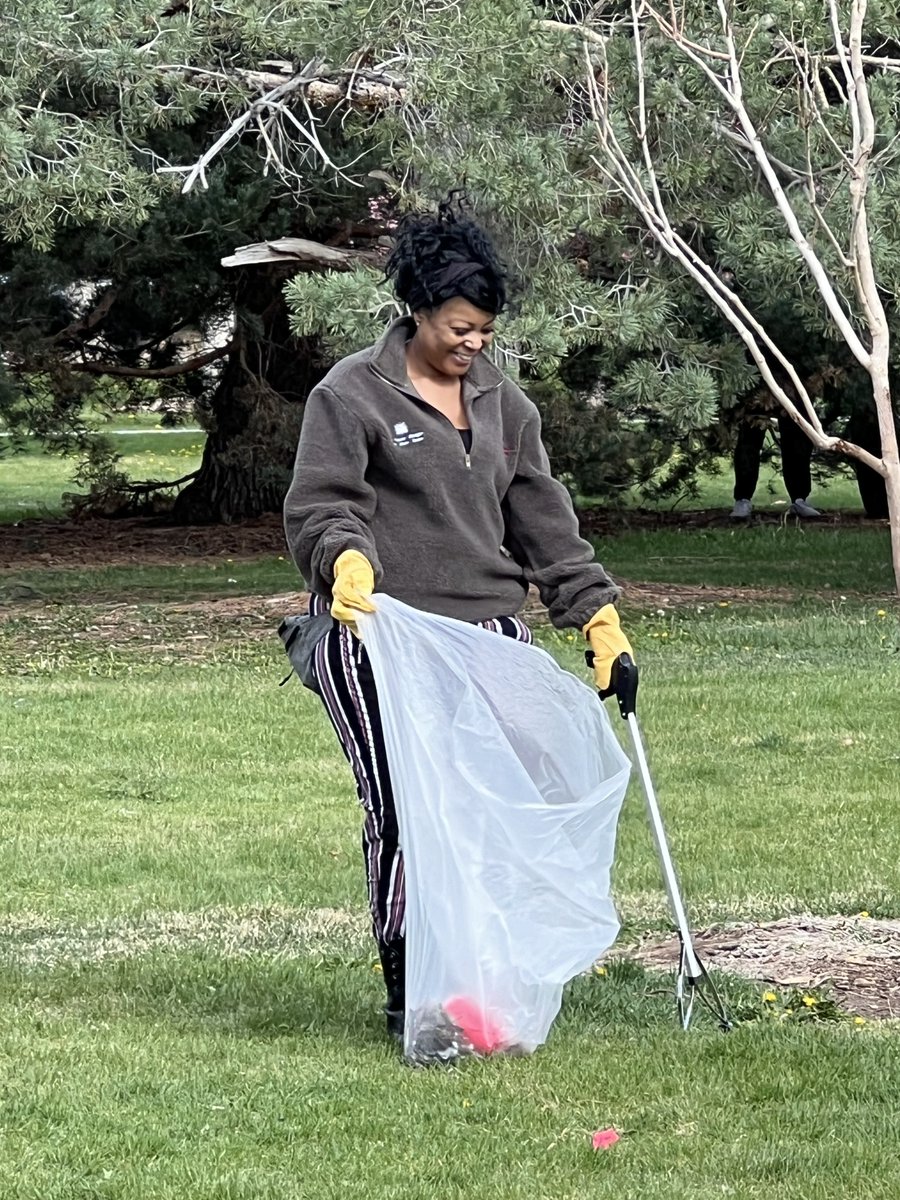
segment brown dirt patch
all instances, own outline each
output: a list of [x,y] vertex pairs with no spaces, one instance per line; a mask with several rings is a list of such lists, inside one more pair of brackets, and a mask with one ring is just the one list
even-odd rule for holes
[[636,607],[677,608],[687,605],[704,604],[720,601],[756,603],[761,604],[769,602],[790,602],[797,594],[790,589],[777,587],[763,588],[754,588],[723,585],[695,585],[668,583],[639,583],[624,579],[616,573],[616,580],[622,587],[627,605]]
[[[716,926],[694,935],[697,953],[706,967],[732,973],[774,988],[820,989],[830,992],[843,1010],[868,1018],[900,1018],[900,919],[875,919],[855,917],[817,917],[804,915],[762,924],[740,924]],[[669,936],[644,940],[629,956],[650,967],[670,969],[678,960],[678,937]]]
[[[142,518],[71,520],[32,520],[0,527],[0,562],[5,567],[20,570],[45,566],[100,566],[178,563],[216,558],[247,559],[263,555],[285,553],[281,516],[276,513],[230,525],[174,526],[157,519]],[[727,513],[720,509],[677,512],[596,509],[579,514],[584,532],[601,535],[639,529],[732,527]],[[885,525],[852,513],[828,513],[817,525],[856,527],[863,525]],[[782,515],[760,515],[756,523],[777,525],[787,519]]]
[[[227,525],[175,526],[147,518],[71,520],[35,520],[0,527],[0,565],[10,575],[29,570],[202,563],[214,559],[241,561],[286,553],[281,516],[270,514],[259,518]],[[636,607],[675,607],[722,600],[751,603],[788,602],[796,595],[790,588],[758,588],[635,582],[620,577],[628,602]],[[727,515],[718,509],[692,512],[657,513],[644,510],[594,510],[581,514],[583,530],[601,536],[631,529],[731,527]],[[246,597],[198,602],[198,611],[238,615],[257,610],[262,602],[279,601],[279,597]],[[853,514],[830,513],[820,524],[851,526],[879,524]],[[526,615],[538,621],[547,619],[536,596],[529,603]],[[11,597],[19,608],[31,598],[24,594]],[[778,523],[784,517],[760,517],[761,523]],[[295,596],[288,611],[297,611]]]
[[161,565],[219,558],[246,559],[263,555],[284,553],[284,535],[280,516],[273,514],[258,519],[229,525],[173,526],[143,519],[72,521],[27,521],[16,525],[0,527],[0,560],[4,567],[18,570],[53,567],[90,567],[141,564]]
[[[186,623],[193,618],[199,632],[205,624],[215,624],[221,633],[226,626],[245,633],[269,636],[284,616],[306,612],[309,600],[309,592],[293,591],[285,593],[200,599],[193,601],[152,601],[153,616],[147,610],[147,601],[140,605],[129,602],[82,602],[80,607],[103,610],[92,617],[82,636],[85,641],[92,635],[99,641],[110,643],[129,640],[139,626],[145,639],[150,625],[158,624]],[[630,605],[639,608],[676,609],[681,606],[725,600],[763,603],[768,600],[790,600],[792,593],[784,589],[755,590],[747,588],[638,584],[620,579]],[[21,597],[0,595],[0,624],[9,619],[44,615],[47,621],[53,620],[57,604],[28,596]],[[533,588],[522,611],[523,618],[531,625],[549,624],[549,616]]]
[[[598,509],[580,510],[579,518],[582,529],[595,535],[614,534],[632,530],[650,530],[678,528],[688,529],[735,528],[728,508],[693,510],[658,511],[645,509]],[[823,513],[815,523],[816,527],[832,527],[855,528],[870,526],[885,527],[888,521],[868,519],[863,512],[830,510]],[[791,516],[785,508],[768,512],[762,509],[755,510],[750,522],[752,526],[775,526],[799,523],[799,519]]]

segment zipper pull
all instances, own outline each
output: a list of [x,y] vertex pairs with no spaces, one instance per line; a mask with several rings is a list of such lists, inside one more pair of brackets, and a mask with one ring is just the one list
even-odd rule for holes
[[465,464],[467,469],[471,470],[471,464],[470,453],[466,451],[465,456]]

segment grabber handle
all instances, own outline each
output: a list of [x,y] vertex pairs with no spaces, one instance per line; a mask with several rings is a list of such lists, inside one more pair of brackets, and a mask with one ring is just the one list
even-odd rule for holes
[[[638,668],[633,659],[627,652],[622,652],[614,662],[611,669],[610,686],[606,689],[597,691],[601,700],[605,700],[612,695],[616,696],[622,718],[627,720],[630,715],[636,713],[636,696],[638,685]],[[595,655],[591,649],[584,653],[588,667],[593,668]]]
[[639,679],[638,666],[627,652],[622,652],[614,662],[611,671],[611,681],[610,688],[600,693],[601,700],[615,694],[622,718],[626,720],[636,711],[636,698]]

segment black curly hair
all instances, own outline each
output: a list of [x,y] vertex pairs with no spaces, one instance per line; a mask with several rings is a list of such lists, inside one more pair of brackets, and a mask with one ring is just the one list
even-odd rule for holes
[[507,271],[485,230],[467,215],[465,203],[455,195],[440,204],[436,214],[411,214],[402,219],[397,229],[394,245],[385,266],[385,274],[392,282],[398,298],[414,312],[424,309],[433,309],[455,297],[462,297],[479,309],[496,315],[505,308],[507,301]]

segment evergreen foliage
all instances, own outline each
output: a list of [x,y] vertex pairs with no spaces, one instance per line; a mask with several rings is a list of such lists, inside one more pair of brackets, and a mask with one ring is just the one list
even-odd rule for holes
[[[228,460],[230,477],[267,454],[274,480],[259,489],[258,507],[270,503],[287,471],[305,388],[334,356],[368,343],[398,309],[376,265],[392,220],[463,185],[515,271],[519,299],[501,321],[497,355],[541,403],[555,464],[581,490],[608,495],[672,459],[671,486],[683,487],[713,444],[704,433],[759,382],[731,329],[658,249],[596,165],[597,133],[585,84],[586,60],[601,80],[618,135],[641,171],[632,123],[637,83],[628,5],[490,0],[414,5],[393,0],[290,0],[288,4],[90,0],[73,11],[56,0],[2,0],[0,30],[0,333],[3,345],[0,414],[10,427],[66,435],[59,445],[85,448],[83,408],[140,403],[151,387],[161,403],[195,403],[213,438],[198,486],[209,519],[224,513],[207,485],[215,455]],[[777,326],[779,343],[805,373],[829,378],[830,410],[840,422],[867,406],[856,368],[808,284],[751,158],[722,117],[708,80],[662,38],[647,35],[646,61],[652,142],[666,204],[679,228],[715,269],[732,273],[748,307]],[[815,218],[815,202],[839,233],[849,220],[849,199],[831,139],[846,139],[848,112],[827,61],[833,44],[822,6],[812,0],[777,0],[763,15],[749,1],[732,7],[743,30],[755,29],[744,57],[747,102],[838,285],[847,293],[845,272]],[[900,285],[897,73],[872,62],[871,90],[882,141],[870,206],[879,281],[890,298]],[[291,234],[375,251],[353,271],[317,274],[219,266],[235,246]],[[187,330],[202,344],[231,320],[238,317],[234,347],[218,362],[178,377],[97,376],[98,364],[157,373],[183,357]],[[898,19],[888,5],[870,4],[869,40],[872,59],[900,54]],[[808,48],[810,84],[834,96],[824,127],[813,121],[789,46]],[[299,88],[263,106],[260,98],[299,75],[341,88],[347,99],[326,105]],[[208,164],[187,196],[178,190],[188,171],[253,104],[253,116]],[[715,2],[691,5],[695,36],[713,45],[721,35]],[[273,315],[284,282],[296,347]],[[285,390],[291,353],[304,359],[296,387]],[[355,99],[360,79],[383,91],[374,102]],[[802,180],[812,162],[815,193],[805,196]],[[286,399],[276,418],[272,390]]]

